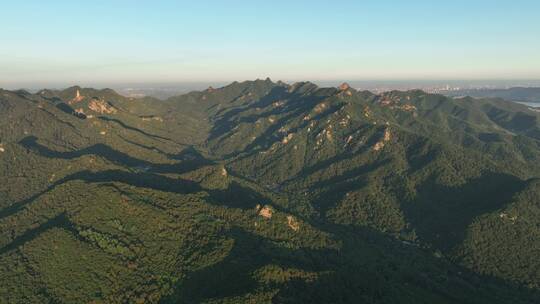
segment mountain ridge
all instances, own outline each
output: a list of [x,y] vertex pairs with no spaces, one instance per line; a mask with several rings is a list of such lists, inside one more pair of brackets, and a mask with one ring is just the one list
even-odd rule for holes
[[265,80],[239,82],[164,99],[124,97],[114,91],[74,87],[35,93],[0,90],[0,259],[1,279],[0,299],[13,303],[128,302],[168,303],[181,302],[209,303],[272,302],[354,303],[360,299],[370,303],[416,303],[420,301],[444,303],[531,303],[539,300],[540,276],[533,270],[540,266],[535,253],[540,243],[538,231],[540,160],[540,114],[526,107],[497,99],[450,98],[417,90],[379,94],[355,90],[344,84],[338,88],[321,88],[307,81],[290,84]]

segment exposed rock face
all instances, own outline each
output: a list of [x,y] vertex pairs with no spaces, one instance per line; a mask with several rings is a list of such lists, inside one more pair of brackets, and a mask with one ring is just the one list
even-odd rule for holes
[[[417,110],[416,106],[407,103],[401,104],[401,98],[394,98],[387,96],[383,95],[380,100],[380,104],[383,106],[389,107],[391,109],[397,109],[409,112],[413,112]],[[410,96],[407,96],[406,99],[410,101]]]
[[504,213],[500,213],[499,216],[502,220],[508,220],[512,222],[513,223],[515,223],[518,218],[518,216],[517,215],[511,216],[507,215],[509,214],[502,212]]
[[273,210],[270,206],[266,205],[262,207],[259,205],[257,205],[256,208],[257,211],[259,216],[261,216],[267,219],[271,219],[273,214]]
[[329,130],[326,132],[326,136],[327,140],[332,141],[333,139],[331,130]]
[[104,101],[99,99],[94,99],[88,104],[89,109],[95,112],[103,114],[114,114],[117,112],[116,108],[115,108]]
[[294,134],[292,133],[289,134],[285,137],[283,138],[282,143],[285,144],[286,144],[293,138]]
[[382,104],[380,105],[387,106],[388,106],[392,104],[392,101],[388,99],[385,99],[380,102]]
[[276,107],[282,107],[285,103],[282,101],[277,101],[273,103],[273,106]]
[[342,83],[339,87],[339,88],[341,91],[345,91],[350,89],[350,85],[347,83]]
[[348,83],[342,83],[338,88],[340,92],[339,95],[341,96],[345,95],[346,96],[353,96],[352,89]]
[[77,103],[83,100],[84,98],[85,97],[81,95],[79,89],[78,90],[77,88],[75,97],[68,102],[68,104],[72,104]]
[[378,151],[382,149],[384,146],[384,142],[382,141],[380,141],[376,143],[373,148],[374,151]]
[[386,142],[388,142],[391,138],[391,134],[389,129],[387,128],[385,131],[384,135],[384,139],[382,139]]
[[383,139],[382,139],[373,146],[373,150],[376,151],[378,151],[384,148],[386,142],[388,142],[391,138],[391,134],[389,128],[386,128],[384,134]]
[[0,152],[5,152],[5,149],[1,143],[0,146]]
[[364,115],[367,119],[368,118],[371,116],[372,113],[371,110],[367,105],[364,110]]
[[289,215],[287,218],[288,225],[292,230],[296,232],[297,231],[300,229],[300,224],[294,216]]
[[410,111],[408,112],[416,111],[417,109],[414,105],[408,104],[403,104],[405,105],[401,106],[401,109],[405,111]]
[[321,103],[316,106],[315,106],[314,110],[316,113],[320,113],[327,108],[327,104],[325,103]]

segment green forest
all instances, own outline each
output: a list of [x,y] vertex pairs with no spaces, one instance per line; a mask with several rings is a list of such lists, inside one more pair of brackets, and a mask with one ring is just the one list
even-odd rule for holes
[[417,90],[380,93],[356,90],[345,84],[337,88],[322,88],[310,82],[290,84],[268,80],[235,82],[223,87],[191,92],[164,100],[125,97],[112,90],[74,87],[63,90],[43,90],[36,92],[0,90],[0,303],[523,303],[540,303],[540,113],[518,104],[496,98],[453,98]]

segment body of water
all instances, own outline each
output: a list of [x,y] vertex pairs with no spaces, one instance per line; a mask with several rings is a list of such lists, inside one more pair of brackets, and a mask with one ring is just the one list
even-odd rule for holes
[[522,104],[527,106],[536,108],[540,108],[540,103],[532,102],[528,102],[514,101],[517,103]]

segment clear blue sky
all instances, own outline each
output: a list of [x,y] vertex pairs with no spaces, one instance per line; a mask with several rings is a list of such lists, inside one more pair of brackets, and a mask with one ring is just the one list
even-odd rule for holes
[[71,84],[196,81],[227,81],[270,77],[277,80],[448,79],[540,79],[540,1],[505,0],[477,1],[315,1],[233,1],[114,1],[36,1],[3,1],[0,14],[0,87],[36,84]]

